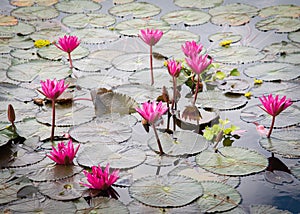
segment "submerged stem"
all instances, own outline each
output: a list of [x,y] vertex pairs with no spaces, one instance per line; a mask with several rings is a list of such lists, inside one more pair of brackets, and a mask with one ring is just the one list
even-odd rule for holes
[[153,68],[153,58],[152,49],[152,45],[150,45],[150,69],[151,81],[151,85],[155,84],[154,83],[154,79]]
[[152,124],[153,130],[158,144],[159,150],[159,155],[163,155],[164,154],[161,144],[158,134],[156,128],[154,124]]
[[270,138],[272,131],[274,127],[275,121],[275,117],[277,116],[273,116],[272,119],[272,120],[271,124],[270,129],[267,135],[267,138]]

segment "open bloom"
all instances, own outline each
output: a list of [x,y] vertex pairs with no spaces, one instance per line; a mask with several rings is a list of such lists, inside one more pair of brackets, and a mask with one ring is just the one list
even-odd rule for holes
[[182,50],[185,55],[185,56],[190,57],[194,55],[195,55],[199,54],[202,50],[203,49],[203,45],[202,44],[198,44],[194,41],[186,41],[184,45],[180,46],[182,47]]
[[266,98],[263,94],[263,97],[259,98],[261,102],[263,105],[263,107],[259,107],[267,113],[272,116],[276,116],[278,115],[284,110],[291,105],[292,105],[291,99],[286,99],[286,96],[285,96],[280,99],[278,95],[277,94],[275,98],[271,95],[273,94],[269,94]]
[[65,36],[61,38],[60,37],[58,41],[59,45],[58,46],[55,42],[54,44],[56,47],[65,52],[70,53],[79,46],[80,42],[80,41],[77,36],[69,36],[65,35]]
[[140,32],[139,36],[144,42],[150,46],[154,46],[161,38],[163,36],[163,32],[160,30],[147,29],[145,30],[141,29],[143,30],[140,30]]
[[178,77],[180,73],[181,69],[181,63],[176,61],[177,60],[168,60],[167,62],[167,66],[169,74],[173,76],[174,77]]
[[207,54],[203,55],[199,54],[197,55],[192,55],[191,57],[187,58],[186,57],[186,61],[189,66],[195,74],[200,74],[212,63],[212,59],[208,59],[208,55]]
[[164,105],[163,104],[161,100],[157,105],[155,101],[152,102],[146,102],[142,104],[142,108],[136,108],[136,110],[149,124],[153,124],[160,119],[163,114],[168,110],[168,107]]
[[101,190],[105,190],[115,183],[119,177],[118,172],[119,174],[119,170],[114,170],[110,175],[109,170],[109,164],[107,164],[103,172],[99,164],[97,168],[97,166],[92,166],[92,172],[90,173],[85,170],[84,169],[84,173],[87,179],[88,183],[88,184],[80,182],[82,183],[79,183],[89,188],[94,189]]
[[38,91],[41,93],[49,99],[52,100],[56,100],[64,91],[64,90],[69,86],[64,84],[64,80],[57,81],[56,79],[52,80],[48,79],[45,81],[41,81],[42,89],[42,91]]
[[79,144],[75,150],[74,147],[72,140],[70,139],[67,145],[67,146],[62,142],[58,144],[58,148],[57,149],[53,146],[52,145],[52,150],[47,156],[58,164],[63,165],[68,165],[73,164],[73,160],[80,146]]

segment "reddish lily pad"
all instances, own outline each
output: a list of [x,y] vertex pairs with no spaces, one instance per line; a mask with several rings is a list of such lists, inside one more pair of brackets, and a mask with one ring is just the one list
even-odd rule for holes
[[17,24],[18,22],[18,21],[15,17],[11,16],[4,15],[0,15],[0,26],[13,26]]
[[263,18],[272,17],[289,17],[298,18],[300,15],[300,6],[296,5],[276,5],[274,6],[266,7],[261,9],[258,15]]

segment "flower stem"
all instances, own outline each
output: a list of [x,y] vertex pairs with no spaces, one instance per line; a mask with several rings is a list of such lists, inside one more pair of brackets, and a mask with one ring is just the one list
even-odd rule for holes
[[52,143],[54,140],[54,136],[55,122],[55,99],[53,99],[52,102],[52,123],[51,136],[50,139]]
[[153,130],[158,144],[159,150],[159,155],[163,155],[164,154],[161,144],[158,134],[156,128],[154,124],[152,124]]
[[155,84],[154,83],[154,79],[153,68],[153,58],[152,49],[152,45],[150,45],[150,69],[151,81],[151,85]]
[[267,138],[270,138],[272,131],[274,127],[275,121],[275,115],[274,117],[273,115],[271,124],[270,129],[267,135]]
[[171,109],[174,110],[176,110],[177,107],[176,104],[174,109],[174,105],[177,99],[176,98],[176,90],[177,86],[176,77],[173,76],[173,96]]
[[71,52],[68,52],[68,56],[70,64],[70,69],[74,68],[73,67],[71,56]]
[[200,75],[198,74],[197,82],[196,86],[196,90],[195,91],[193,105],[195,105],[198,93],[200,82]]

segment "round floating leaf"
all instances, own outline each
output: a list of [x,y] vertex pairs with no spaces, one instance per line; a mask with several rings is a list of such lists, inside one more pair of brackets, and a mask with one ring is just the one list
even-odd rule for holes
[[57,0],[10,0],[10,4],[11,4],[18,7],[24,7],[33,6],[35,4],[42,6],[50,6],[57,3],[59,1]]
[[0,202],[1,206],[3,204],[9,203],[9,202],[17,200],[18,198],[16,193],[25,186],[29,184],[22,183],[18,183],[22,180],[18,179],[16,179],[8,183],[6,183],[0,184],[0,190],[1,188],[0,195]]
[[37,60],[35,61],[31,61],[26,63],[13,65],[8,68],[7,75],[10,79],[21,82],[31,82],[34,80],[38,81],[39,80],[52,79],[56,78],[57,79],[62,79],[66,78],[69,74],[70,71],[68,65],[65,65],[59,62],[51,61]]
[[76,28],[83,28],[88,27],[101,28],[109,26],[114,24],[116,20],[114,17],[106,14],[98,14],[100,13],[94,14],[91,13],[87,14],[77,14],[66,16],[62,19],[62,23],[69,27]]
[[285,55],[287,56],[282,56],[277,59],[276,62],[284,63],[299,64],[300,64],[299,60],[300,54],[300,53],[293,53],[289,54]]
[[129,189],[129,193],[132,197],[141,202],[149,206],[167,208],[178,207],[186,205],[190,203],[202,195],[202,187],[200,183],[190,178],[185,177],[181,176],[148,176],[135,181]]
[[292,53],[296,53],[298,52],[300,48],[300,44],[295,43],[293,42],[289,42],[284,41],[277,43],[273,43],[270,45],[264,47],[262,51],[267,55],[265,59],[262,60],[267,61],[273,61],[280,57],[280,55],[283,59],[284,57]]
[[[1,47],[0,54],[2,55],[0,59],[3,60],[3,59],[7,59],[9,58],[4,58],[3,56],[4,54],[8,54],[10,53],[12,49],[9,45],[9,42],[6,40],[0,40],[0,49]],[[2,66],[2,69],[6,69],[6,68]],[[0,37],[1,39],[1,34]]]
[[182,0],[174,0],[174,4],[180,7],[187,8],[196,8],[203,9],[215,7],[221,5],[223,2],[223,0],[188,0],[190,1]]
[[[172,42],[168,41],[170,42],[165,42],[161,44],[160,45],[160,41],[155,47],[155,52],[159,53],[167,58],[172,59],[170,58],[177,59],[184,59],[185,57],[185,56],[181,48],[185,41],[183,42]],[[188,40],[190,40],[189,38]]]
[[[173,43],[179,43],[183,44],[186,42],[184,41],[193,40],[197,42],[200,40],[200,35],[198,35],[189,31],[181,30],[177,30],[173,29],[168,31],[161,37],[161,38],[159,42],[155,47],[155,49],[159,46],[163,46],[168,44],[172,42]],[[182,52],[181,48],[180,49]]]
[[83,213],[99,213],[112,214],[116,213],[121,214],[129,214],[129,210],[128,209],[121,201],[113,199],[114,198],[100,197],[95,197],[97,198],[92,198],[91,202],[92,206],[91,204],[92,207],[81,211],[87,211]]
[[92,75],[88,75],[79,77],[77,80],[77,86],[88,89],[105,88],[109,90],[112,88],[123,84],[123,80],[120,78],[113,76],[106,75],[100,74],[94,74]]
[[12,9],[11,15],[15,16],[17,18],[22,20],[29,21],[41,19],[51,19],[57,17],[59,14],[57,10],[51,7],[43,6],[32,6],[28,7],[20,7],[13,10]]
[[124,4],[133,2],[136,0],[113,0],[113,2],[115,5],[118,4]]
[[14,17],[12,16],[2,15],[1,13],[0,18],[0,26],[13,26],[18,24],[18,20]]
[[292,64],[282,63],[278,63],[275,62],[271,63],[267,63],[259,64],[247,67],[244,71],[244,74],[250,77],[267,81],[288,80],[289,80],[295,79],[300,76],[299,72],[298,71],[298,66]]
[[74,176],[70,178],[51,182],[41,182],[38,186],[39,191],[44,195],[45,195],[52,199],[57,200],[63,201],[68,200],[72,200],[77,199],[81,197],[83,192],[86,188],[79,184],[80,181],[77,175]]
[[238,191],[231,186],[228,185],[223,183],[210,181],[204,181],[206,182],[201,182],[201,183],[203,187],[203,196],[197,200],[197,204],[199,205],[201,212],[205,213],[209,213],[222,212],[232,209],[238,206],[242,199],[241,196]]
[[177,165],[177,164],[179,161],[180,157],[168,156],[162,155],[162,156],[158,154],[152,150],[148,149],[147,151],[146,149],[146,154],[147,158],[145,162],[146,165],[154,166],[158,167],[162,167],[171,166]]
[[123,142],[127,140],[131,137],[132,131],[132,129],[127,125],[117,122],[103,122],[96,119],[88,123],[82,124],[78,126],[76,126],[70,130],[70,135],[75,139],[80,142],[92,142],[107,143],[116,142],[118,143]]
[[62,12],[75,14],[78,13],[90,12],[92,11],[99,10],[101,7],[101,5],[96,3],[92,1],[78,0],[74,1],[65,1],[57,3],[55,6],[56,9]]
[[[127,53],[123,55],[121,55],[113,59],[112,62],[113,66],[118,69],[123,71],[127,71],[131,72],[136,71],[140,71],[144,69],[148,69],[149,73],[150,76],[150,71],[149,70],[150,68],[150,60],[149,53]],[[159,60],[155,58],[153,58],[153,68],[158,68],[163,66],[163,60]]]
[[298,19],[291,18],[285,17],[274,17],[276,18],[271,18],[259,21],[255,24],[255,27],[260,30],[263,31],[275,30],[276,33],[285,33],[297,31],[299,28],[300,30],[300,20]]
[[[189,156],[197,154],[206,149],[208,145],[208,141],[202,136],[193,132],[189,131],[177,131],[173,134],[173,138],[170,134],[166,133],[159,133],[159,137],[164,153],[170,156]],[[159,150],[156,138],[154,136],[148,140],[148,146],[153,150],[157,152],[159,152]]]
[[24,102],[28,102],[32,100],[33,98],[37,96],[37,94],[34,90],[26,88],[16,85],[10,83],[0,82],[0,96],[2,99],[13,100],[18,100]]
[[215,109],[216,108],[220,110],[232,110],[237,109],[242,107],[247,104],[247,100],[244,96],[236,94],[228,93],[223,93],[220,91],[205,91],[207,92],[202,92],[198,93],[197,99],[196,101],[196,105],[201,107],[204,108],[211,108]]
[[8,167],[14,167],[12,168],[18,167],[22,167],[34,164],[38,162],[39,162],[45,158],[45,154],[44,153],[36,152],[32,151],[30,152],[24,149],[20,148],[17,149],[19,150],[14,153],[14,160],[11,162],[10,162]]
[[230,40],[234,43],[240,41],[242,37],[242,35],[233,33],[234,32],[223,32],[219,33],[216,33],[209,36],[208,38],[210,42],[216,42],[226,40]]
[[134,2],[126,4],[118,5],[112,7],[108,10],[110,14],[121,17],[128,16],[132,15],[132,17],[137,18],[144,18],[154,16],[160,13],[161,9],[157,6],[156,5],[145,2]]
[[30,35],[30,38],[35,41],[41,39],[43,40],[56,41],[61,37],[63,37],[65,34],[61,31],[60,27],[59,29],[53,28],[55,29],[48,29],[48,28],[36,32]]
[[37,50],[35,49],[21,50],[15,49],[10,52],[10,55],[14,57],[14,58],[28,60],[38,60],[39,58],[37,54]]
[[258,61],[264,58],[266,56],[258,49],[253,47],[243,46],[231,46],[227,48],[218,48],[214,49],[209,53],[212,58],[217,62],[232,64],[239,64],[250,63]]
[[234,14],[244,14],[250,17],[253,17],[257,15],[259,9],[251,5],[244,4],[238,3],[233,3],[231,4],[222,5],[211,9],[210,8],[209,13],[213,16],[214,16],[222,14],[232,14],[234,11]]
[[261,17],[265,18],[270,17],[289,17],[298,18],[300,15],[300,6],[294,5],[277,5],[273,6],[267,7],[261,9],[258,15]]
[[[58,126],[68,126],[77,125],[91,121],[95,116],[95,113],[93,108],[75,103],[76,104],[64,105],[57,105],[55,109],[56,111],[56,116],[55,125]],[[36,120],[39,122],[50,126],[52,123],[52,109],[50,106],[49,108],[42,110],[44,111],[39,111],[36,115]]]
[[133,19],[131,20],[127,20],[120,22],[117,25],[116,23],[115,29],[121,34],[129,36],[137,36],[139,33],[141,29],[147,29],[145,28],[154,29],[158,29],[163,31],[164,32],[168,31],[170,29],[170,25],[169,24],[165,22],[160,20],[156,20],[150,19],[151,20],[143,19]]
[[107,49],[100,49],[102,50],[97,50],[93,52],[92,51],[89,55],[89,58],[98,59],[106,60],[107,61],[111,64],[110,61],[116,57],[125,53],[121,50]]
[[117,113],[113,113],[109,114],[105,114],[97,117],[99,121],[106,122],[116,122],[125,124],[131,127],[133,127],[138,121],[136,117],[130,114],[121,115]]
[[170,24],[178,24],[183,23],[186,25],[200,25],[205,23],[209,21],[210,17],[210,15],[200,10],[192,10],[189,9],[185,10],[177,10],[167,13],[160,18]]
[[300,31],[296,31],[298,32],[292,32],[288,34],[288,39],[294,42],[300,43]]
[[211,22],[214,24],[219,25],[226,25],[226,24],[230,26],[238,26],[243,25],[249,22],[251,18],[247,15],[245,14],[241,14],[229,13],[227,14],[221,14],[215,15],[211,18]]
[[299,180],[300,180],[300,164],[296,164],[296,165],[291,167],[290,169],[292,174]]
[[268,205],[250,205],[250,214],[264,213],[277,214],[292,214],[292,213],[286,210],[281,210],[274,206]]
[[10,38],[11,38],[15,36],[16,34],[19,35],[25,36],[30,34],[34,32],[35,30],[35,29],[32,25],[19,22],[18,25],[12,26],[0,26],[0,38],[5,38],[3,39]]
[[276,131],[272,132],[271,137],[270,139],[264,137],[259,140],[259,144],[265,149],[274,153],[282,155],[287,158],[299,158],[300,156],[300,139],[299,130],[293,130],[283,129],[285,130]]
[[72,34],[77,36],[81,41],[82,43],[91,44],[101,44],[116,41],[119,37],[119,35],[114,32],[104,29],[89,28],[87,29],[81,29],[73,31]]
[[218,152],[206,150],[202,152],[196,156],[196,163],[201,167],[211,172],[222,175],[237,176],[241,176],[259,172],[265,170],[268,165],[268,160],[262,155],[253,150],[243,148],[235,147],[223,147],[218,149]]
[[[100,164],[101,166],[105,166],[108,162],[112,168],[119,169],[126,169],[133,168],[141,164],[145,161],[146,157],[145,153],[141,149],[132,148],[121,145],[111,145],[95,143],[85,144],[81,149],[82,149],[77,158],[78,163],[83,166],[89,167]],[[100,152],[95,152],[96,151],[102,151]]]
[[89,58],[81,59],[83,60],[74,61],[73,66],[77,69],[81,71],[88,72],[99,72],[105,70],[107,70],[112,66],[111,63],[106,60],[102,59],[92,58],[87,57]]
[[244,79],[224,79],[219,85],[218,83],[218,88],[227,92],[233,92],[231,93],[238,92],[242,92],[246,90],[250,87],[250,85],[248,81]]
[[279,185],[283,185],[285,183],[292,183],[294,180],[291,174],[288,173],[283,171],[278,170],[274,170],[270,171],[267,170],[264,175],[265,180],[273,184]]
[[18,37],[15,37],[11,39],[10,38],[9,46],[16,49],[28,49],[33,47],[34,45],[33,41],[28,37],[22,37],[16,36]]

